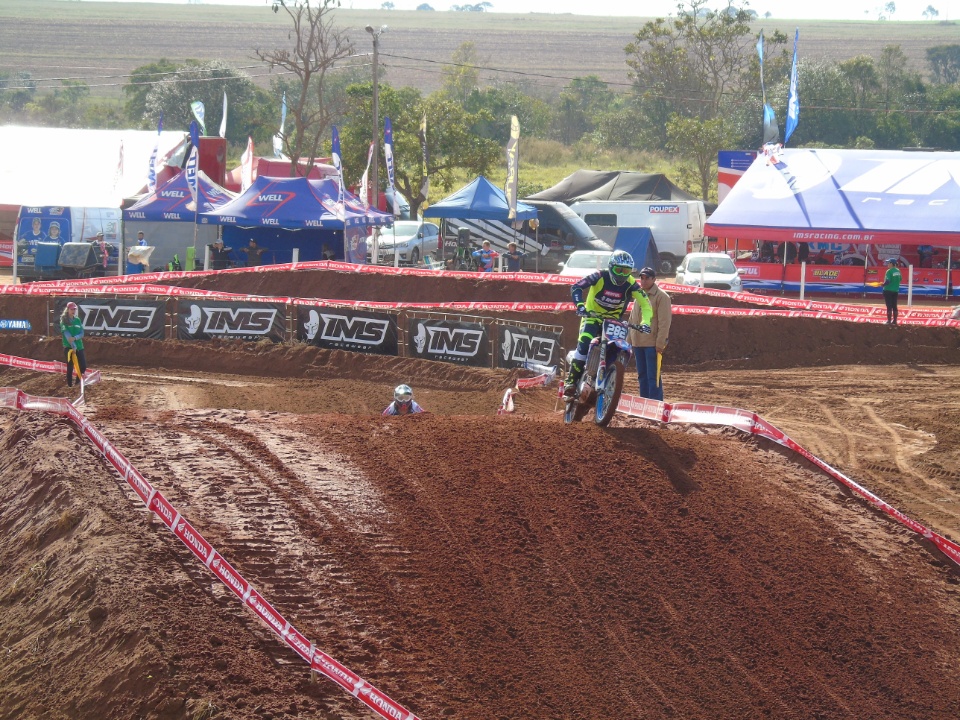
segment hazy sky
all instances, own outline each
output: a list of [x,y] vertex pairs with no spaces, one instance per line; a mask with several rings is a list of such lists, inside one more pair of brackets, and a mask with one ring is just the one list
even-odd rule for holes
[[[488,0],[493,5],[492,12],[518,12],[569,13],[594,15],[665,16],[676,12],[677,2],[670,0],[599,0],[595,2],[584,2],[580,0]],[[753,0],[748,6],[762,16],[769,11],[774,19],[828,19],[875,20],[887,1],[873,0]],[[922,13],[930,5],[939,12],[938,19],[960,20],[960,0],[895,0],[896,11],[891,18],[895,20],[923,20]],[[452,4],[473,4],[472,0],[392,0],[396,9],[412,10],[425,1],[438,11],[447,10]],[[204,5],[223,4],[264,7],[268,0],[202,0]],[[383,0],[341,0],[344,8],[364,9],[381,7]],[[158,2],[186,4],[186,0],[124,0],[130,2]],[[711,7],[718,8],[725,6],[725,2],[716,1],[709,3]]]

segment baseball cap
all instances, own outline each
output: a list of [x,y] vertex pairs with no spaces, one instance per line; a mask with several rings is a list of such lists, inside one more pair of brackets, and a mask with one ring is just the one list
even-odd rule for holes
[[886,261],[887,264],[896,264],[897,261],[896,258],[888,258]]
[[642,277],[647,277],[656,278],[656,272],[652,267],[647,266],[647,267],[642,268],[638,274]]

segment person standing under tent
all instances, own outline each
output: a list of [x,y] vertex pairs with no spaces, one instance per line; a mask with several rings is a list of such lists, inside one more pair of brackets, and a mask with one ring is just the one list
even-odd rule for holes
[[898,323],[898,296],[902,278],[901,273],[898,267],[896,258],[890,258],[886,261],[888,270],[886,272],[882,289],[887,311],[887,324],[896,326]]

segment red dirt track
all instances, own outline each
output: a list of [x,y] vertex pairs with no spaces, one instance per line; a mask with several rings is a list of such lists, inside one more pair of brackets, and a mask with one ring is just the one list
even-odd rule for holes
[[[555,389],[523,390],[513,416],[494,415],[502,394],[521,373],[267,344],[152,342],[90,338],[87,359],[105,378],[87,391],[85,414],[204,535],[308,639],[422,718],[619,720],[629,718],[915,718],[953,720],[960,715],[960,573],[916,536],[847,494],[812,466],[772,445],[731,431],[668,427],[618,416],[606,431],[587,423],[565,427],[555,409]],[[0,432],[0,718],[374,718],[375,714],[323,677],[312,683],[307,666],[248,611],[164,528],[67,420],[3,410]],[[756,410],[822,458],[937,532],[960,538],[960,354],[957,331],[852,325],[828,321],[677,317],[666,368],[667,400],[696,400]],[[565,300],[567,289],[518,284],[327,274],[266,274],[195,283],[230,291],[370,300]],[[67,395],[62,378],[0,367],[0,384],[36,395]],[[59,360],[58,343],[32,335],[0,335],[0,353]],[[403,419],[378,416],[398,382],[409,382],[430,414]],[[2,298],[0,317],[44,317],[45,300]],[[570,326],[569,317],[538,314],[532,321]]]

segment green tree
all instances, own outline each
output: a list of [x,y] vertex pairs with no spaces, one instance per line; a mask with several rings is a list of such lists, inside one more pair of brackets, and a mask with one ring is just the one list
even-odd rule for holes
[[455,50],[451,58],[451,64],[443,67],[443,91],[453,100],[461,103],[465,103],[470,94],[479,88],[479,71],[476,66],[481,62],[475,44],[470,41],[465,41]]
[[871,136],[874,123],[874,116],[867,110],[875,106],[881,86],[878,74],[873,59],[865,55],[859,55],[838,64],[838,68],[849,84],[851,94],[846,103],[846,106],[853,105],[853,112],[855,131],[858,136]]
[[716,117],[727,102],[755,93],[758,86],[753,83],[754,75],[751,71],[751,58],[756,58],[755,41],[751,33],[749,13],[742,7],[728,6],[727,11],[713,12],[706,8],[706,0],[692,0],[688,9],[684,4],[678,5],[678,16],[670,20],[658,18],[643,25],[625,49],[630,78],[639,101],[638,108],[651,135],[645,141],[661,148],[666,144],[666,123],[675,115],[704,121]]
[[130,82],[123,86],[123,91],[126,97],[124,108],[126,116],[136,127],[146,128],[156,125],[158,118],[154,117],[148,117],[147,106],[147,96],[154,87],[163,82],[172,79],[177,70],[177,65],[165,59],[161,59],[156,62],[140,66],[131,73]]
[[[470,113],[441,90],[424,99],[414,88],[395,89],[388,85],[381,85],[379,99],[380,115],[390,117],[393,129],[395,178],[397,188],[411,202],[411,216],[419,212],[421,204],[418,195],[423,182],[422,157],[418,134],[423,113],[427,118],[427,141],[429,160],[430,198],[434,200],[450,191],[463,177],[489,173],[502,156],[502,146],[489,139],[480,137],[472,130],[477,124],[490,123],[492,119],[486,110]],[[369,83],[350,86],[348,93],[353,105],[340,135],[346,179],[351,186],[358,181],[366,164],[366,153],[369,146],[372,108]]]
[[955,84],[960,78],[960,45],[942,45],[926,48],[926,56],[934,83]]
[[332,12],[340,4],[338,0],[275,0],[274,10],[283,9],[291,21],[292,29],[288,36],[292,42],[292,47],[265,50],[257,47],[255,55],[272,69],[279,68],[293,75],[298,81],[297,92],[287,96],[287,105],[294,129],[283,136],[283,145],[291,161],[291,174],[296,172],[301,158],[307,158],[308,172],[319,155],[324,139],[329,136],[330,127],[339,110],[329,100],[327,89],[329,76],[336,65],[353,54],[353,46],[345,31],[335,25]]
[[667,149],[677,156],[689,161],[695,166],[700,185],[700,194],[703,199],[709,199],[711,192],[716,186],[718,151],[735,146],[736,137],[735,130],[722,115],[705,120],[674,115],[668,123],[667,129],[668,139]]
[[474,90],[467,99],[464,106],[468,113],[478,118],[481,111],[485,111],[492,119],[489,123],[478,121],[473,129],[479,136],[493,140],[502,145],[506,143],[510,132],[510,118],[515,114],[518,118],[523,136],[546,137],[552,117],[552,110],[547,103],[513,83],[501,83],[490,87]]
[[17,71],[10,75],[0,72],[0,103],[6,104],[16,112],[21,111],[34,97],[36,93],[36,83],[32,80],[29,72],[23,71]]
[[176,74],[165,82],[152,86],[146,100],[146,115],[150,120],[150,126],[164,112],[164,127],[172,129],[187,129],[193,119],[190,103],[198,100],[204,103],[206,114],[205,122],[208,134],[215,134],[222,116],[223,96],[225,91],[229,101],[227,139],[240,144],[247,137],[242,128],[244,115],[249,111],[249,104],[255,97],[255,87],[247,76],[218,60],[212,61],[189,60],[186,64],[178,68]]
[[586,134],[593,132],[598,118],[612,106],[614,97],[607,84],[596,75],[573,79],[569,87],[560,93],[556,102],[553,129],[553,137],[567,144],[574,144]]

